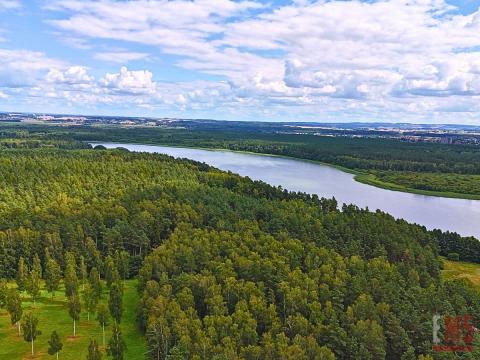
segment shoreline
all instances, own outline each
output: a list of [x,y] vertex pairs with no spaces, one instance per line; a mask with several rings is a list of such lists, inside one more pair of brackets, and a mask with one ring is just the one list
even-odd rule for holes
[[[466,200],[480,200],[480,195],[449,192],[440,192],[427,190],[423,190],[405,187],[397,184],[384,182],[378,179],[374,175],[370,173],[348,168],[338,165],[323,162],[316,160],[307,159],[283,155],[256,152],[241,150],[233,150],[226,148],[217,148],[196,146],[194,147],[159,143],[155,142],[144,142],[140,143],[134,142],[122,142],[125,144],[155,146],[160,146],[176,148],[181,148],[214,151],[223,151],[261,156],[275,157],[298,161],[300,161],[327,166],[334,168],[340,171],[354,175],[354,180],[363,184],[386,190],[408,193],[419,195],[427,196],[448,198]],[[90,144],[114,143],[121,144],[117,142],[97,141],[85,141]]]

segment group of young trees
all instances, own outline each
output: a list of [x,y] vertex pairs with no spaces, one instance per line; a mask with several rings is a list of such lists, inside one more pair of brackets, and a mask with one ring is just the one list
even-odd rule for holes
[[[0,204],[0,278],[17,279],[34,300],[31,283],[42,277],[52,296],[64,285],[74,333],[82,308],[89,319],[95,313],[101,327],[112,326],[112,337],[107,345],[104,335],[102,340],[112,358],[120,359],[125,350],[121,332],[123,279],[138,275],[141,298],[138,321],[148,341],[150,359],[380,359],[409,360],[432,355],[431,320],[435,313],[478,314],[480,309],[480,294],[469,283],[462,281],[443,282],[440,278],[441,261],[438,253],[456,238],[396,219],[387,214],[345,205],[339,209],[335,200],[287,191],[187,160],[176,160],[168,156],[113,150],[79,150],[17,148],[0,151],[2,200]],[[97,359],[101,349],[93,340],[89,346],[89,359]],[[99,302],[103,281],[109,289],[108,303]],[[16,309],[21,298],[16,292],[6,303],[12,309]],[[444,354],[442,359],[455,359],[457,354]]]
[[[113,360],[123,360],[126,346],[121,333],[120,324],[123,312],[123,282],[126,278],[121,278],[118,268],[123,269],[122,274],[127,275],[129,266],[129,256],[125,253],[116,253],[116,262],[112,256],[106,256],[103,271],[106,280],[101,279],[100,274],[96,267],[92,267],[89,272],[82,255],[78,264],[73,253],[69,252],[65,253],[65,265],[63,270],[50,256],[46,250],[46,269],[43,273],[38,255],[35,254],[32,268],[30,272],[21,256],[15,280],[16,286],[8,286],[7,280],[0,280],[0,308],[5,308],[9,314],[12,325],[16,324],[18,328],[18,335],[22,334],[25,341],[30,342],[32,357],[34,353],[34,343],[38,336],[42,335],[38,318],[35,314],[35,301],[40,297],[42,286],[42,280],[44,280],[45,288],[53,297],[62,283],[64,287],[68,312],[73,322],[73,337],[77,336],[76,325],[80,318],[82,307],[81,297],[89,322],[91,314],[97,313],[97,320],[102,329],[103,346]],[[53,330],[49,343],[48,354],[58,356],[63,347],[59,334]],[[103,354],[93,338],[90,343],[88,359],[100,359]],[[30,296],[33,304],[33,310],[23,315],[22,300],[21,294],[26,291]],[[107,345],[105,338],[105,328],[109,325],[110,317],[114,320],[112,331],[112,337]],[[100,302],[105,281],[109,290],[108,307],[104,302]],[[36,284],[33,288],[31,284],[34,280]]]

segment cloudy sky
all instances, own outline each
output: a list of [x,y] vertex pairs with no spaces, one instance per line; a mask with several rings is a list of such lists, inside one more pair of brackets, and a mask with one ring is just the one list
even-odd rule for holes
[[252,120],[295,121],[401,121],[431,123],[480,123],[480,0],[370,0],[366,1],[306,0],[161,0],[155,1],[21,0],[0,0],[0,111],[27,111],[42,112]]

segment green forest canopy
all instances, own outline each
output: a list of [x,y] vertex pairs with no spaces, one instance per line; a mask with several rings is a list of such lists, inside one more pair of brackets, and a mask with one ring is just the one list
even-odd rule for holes
[[346,168],[360,173],[374,175],[374,180],[360,176],[359,181],[365,181],[373,185],[401,190],[455,197],[480,199],[480,147],[472,145],[454,145],[431,143],[410,143],[392,139],[378,138],[354,138],[342,136],[332,137],[298,134],[275,133],[254,123],[248,126],[236,123],[224,128],[201,123],[194,127],[180,128],[149,128],[141,127],[125,128],[118,126],[66,126],[7,124],[0,125],[0,141],[5,146],[13,147],[29,138],[29,146],[45,146],[45,141],[53,139],[63,147],[70,146],[66,139],[81,141],[102,141],[147,143],[155,144],[229,149],[279,155],[318,161]]
[[[138,275],[142,297],[138,311],[139,325],[147,338],[151,358],[228,359],[413,359],[422,354],[431,354],[432,314],[479,314],[480,293],[466,281],[440,281],[441,252],[456,250],[461,258],[478,251],[478,240],[438,231],[432,232],[379,211],[371,212],[349,205],[339,210],[336,201],[300,193],[293,193],[188,160],[176,160],[168,156],[113,150],[82,149],[87,145],[67,139],[30,140],[28,136],[14,146],[3,147],[0,151],[0,277],[14,279],[20,256],[31,267],[37,253],[44,267],[47,251],[64,268],[65,251],[84,256],[88,270],[95,267],[105,272],[104,259],[118,250],[127,251],[131,257],[130,276]],[[444,354],[442,359],[456,358],[456,354]],[[473,353],[461,357],[474,359],[477,354]]]

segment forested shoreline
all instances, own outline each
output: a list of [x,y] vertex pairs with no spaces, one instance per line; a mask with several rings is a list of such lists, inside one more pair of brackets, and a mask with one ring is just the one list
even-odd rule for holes
[[[145,335],[151,359],[427,359],[431,356],[440,359],[461,358],[453,353],[440,355],[432,353],[432,314],[479,314],[480,292],[466,280],[441,281],[441,254],[476,261],[480,259],[471,255],[479,241],[439,231],[433,232],[378,211],[373,212],[302,193],[295,193],[215,169],[205,164],[156,154],[132,153],[125,150],[95,150],[77,139],[57,134],[37,135],[17,134],[0,140],[0,277],[18,283],[20,258],[29,274],[36,268],[46,269],[53,260],[58,266],[61,284],[68,285],[73,277],[94,272],[110,288],[123,278],[138,278],[141,299],[138,306],[138,326]],[[478,353],[462,354],[462,359],[475,359]]]
[[33,144],[39,147],[39,142],[49,140],[64,141],[68,139],[75,141],[107,141],[225,149],[283,156],[316,161],[341,167],[360,174],[357,180],[376,186],[399,191],[404,191],[439,196],[480,199],[479,179],[480,175],[480,148],[472,145],[453,145],[426,143],[410,143],[392,139],[370,138],[331,137],[275,133],[239,128],[235,130],[229,129],[224,131],[214,128],[208,130],[183,128],[156,128],[108,126],[99,127],[89,126],[68,126],[11,124],[0,126],[0,136],[4,137],[14,136],[16,141],[2,140],[5,146],[14,146],[21,139],[22,133],[37,139]]

